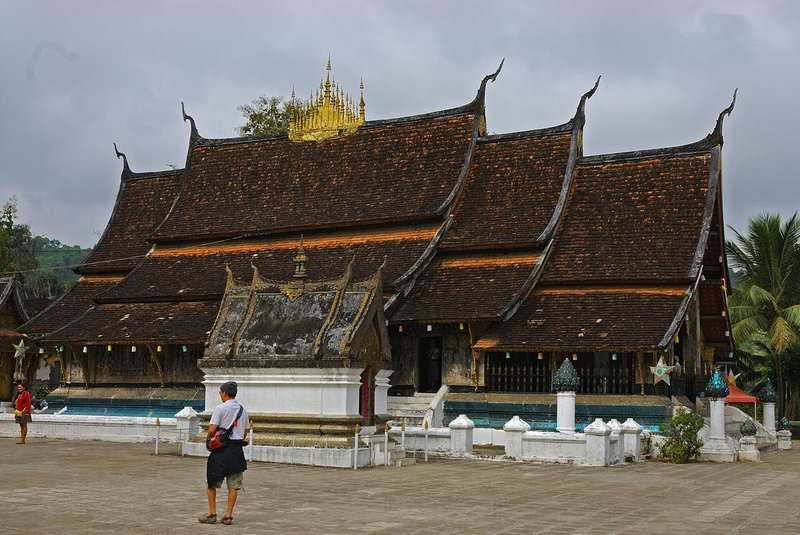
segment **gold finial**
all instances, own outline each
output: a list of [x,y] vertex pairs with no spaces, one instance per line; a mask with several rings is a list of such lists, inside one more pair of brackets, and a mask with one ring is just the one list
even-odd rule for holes
[[360,87],[361,93],[359,107],[359,120],[364,123],[365,117],[365,104],[363,91],[364,89],[363,77],[360,83]]
[[[289,136],[292,141],[311,140],[317,141],[349,135],[355,132],[365,120],[363,92],[363,79],[360,83],[361,91],[361,99],[358,105],[336,81],[331,71],[329,56],[326,68],[326,76],[320,79],[319,87],[311,95],[308,102],[297,104],[290,120]],[[294,87],[292,95],[294,100]]]
[[295,88],[293,83],[291,94],[291,100],[295,100]]

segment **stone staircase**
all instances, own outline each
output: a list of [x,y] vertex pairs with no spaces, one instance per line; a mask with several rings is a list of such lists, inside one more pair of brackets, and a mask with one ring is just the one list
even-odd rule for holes
[[389,396],[388,399],[387,407],[393,426],[400,426],[405,420],[406,426],[422,426],[426,412],[436,394],[434,393],[415,393],[415,396]]

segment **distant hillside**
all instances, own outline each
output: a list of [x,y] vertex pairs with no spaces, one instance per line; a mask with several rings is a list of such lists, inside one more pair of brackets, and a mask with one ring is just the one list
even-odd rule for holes
[[86,258],[92,249],[85,249],[78,246],[65,245],[56,240],[44,239],[41,237],[37,237],[38,242],[36,245],[35,252],[40,268],[53,268],[52,272],[58,281],[65,285],[78,277],[67,266],[71,266],[79,263]]

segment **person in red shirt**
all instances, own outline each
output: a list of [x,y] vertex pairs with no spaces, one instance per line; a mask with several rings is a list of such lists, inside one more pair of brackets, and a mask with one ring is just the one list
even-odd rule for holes
[[16,444],[25,444],[25,441],[27,433],[27,426],[31,419],[31,395],[25,388],[24,384],[20,382],[17,386],[16,406],[15,404],[16,411],[20,413],[19,415],[15,415],[15,421],[20,425],[21,433],[21,440]]

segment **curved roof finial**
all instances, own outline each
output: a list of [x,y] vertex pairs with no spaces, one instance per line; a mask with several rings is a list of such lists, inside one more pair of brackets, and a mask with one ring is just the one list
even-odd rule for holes
[[123,161],[123,169],[122,174],[124,176],[132,174],[132,172],[129,166],[126,155],[118,150],[116,143],[113,143],[114,148],[116,156],[119,160],[120,157]]
[[182,115],[184,122],[189,121],[191,126],[191,132],[190,143],[193,143],[200,137],[194,119],[185,112],[185,106],[182,100],[181,105]]
[[734,108],[738,92],[738,88],[735,88],[733,95],[732,100],[729,106],[720,112],[713,131],[710,135],[711,139],[717,144],[722,145],[723,143],[722,129],[725,116],[730,115]]
[[592,97],[598,88],[601,75],[599,75],[593,87],[588,91],[582,95],[576,112],[575,119],[582,121],[586,120],[585,119],[585,104],[588,99]]
[[486,75],[482,80],[475,101],[479,102],[482,106],[484,98],[487,82],[491,81],[493,83],[496,79],[500,72],[504,64],[505,58],[503,58],[500,63],[497,69],[494,73]]

